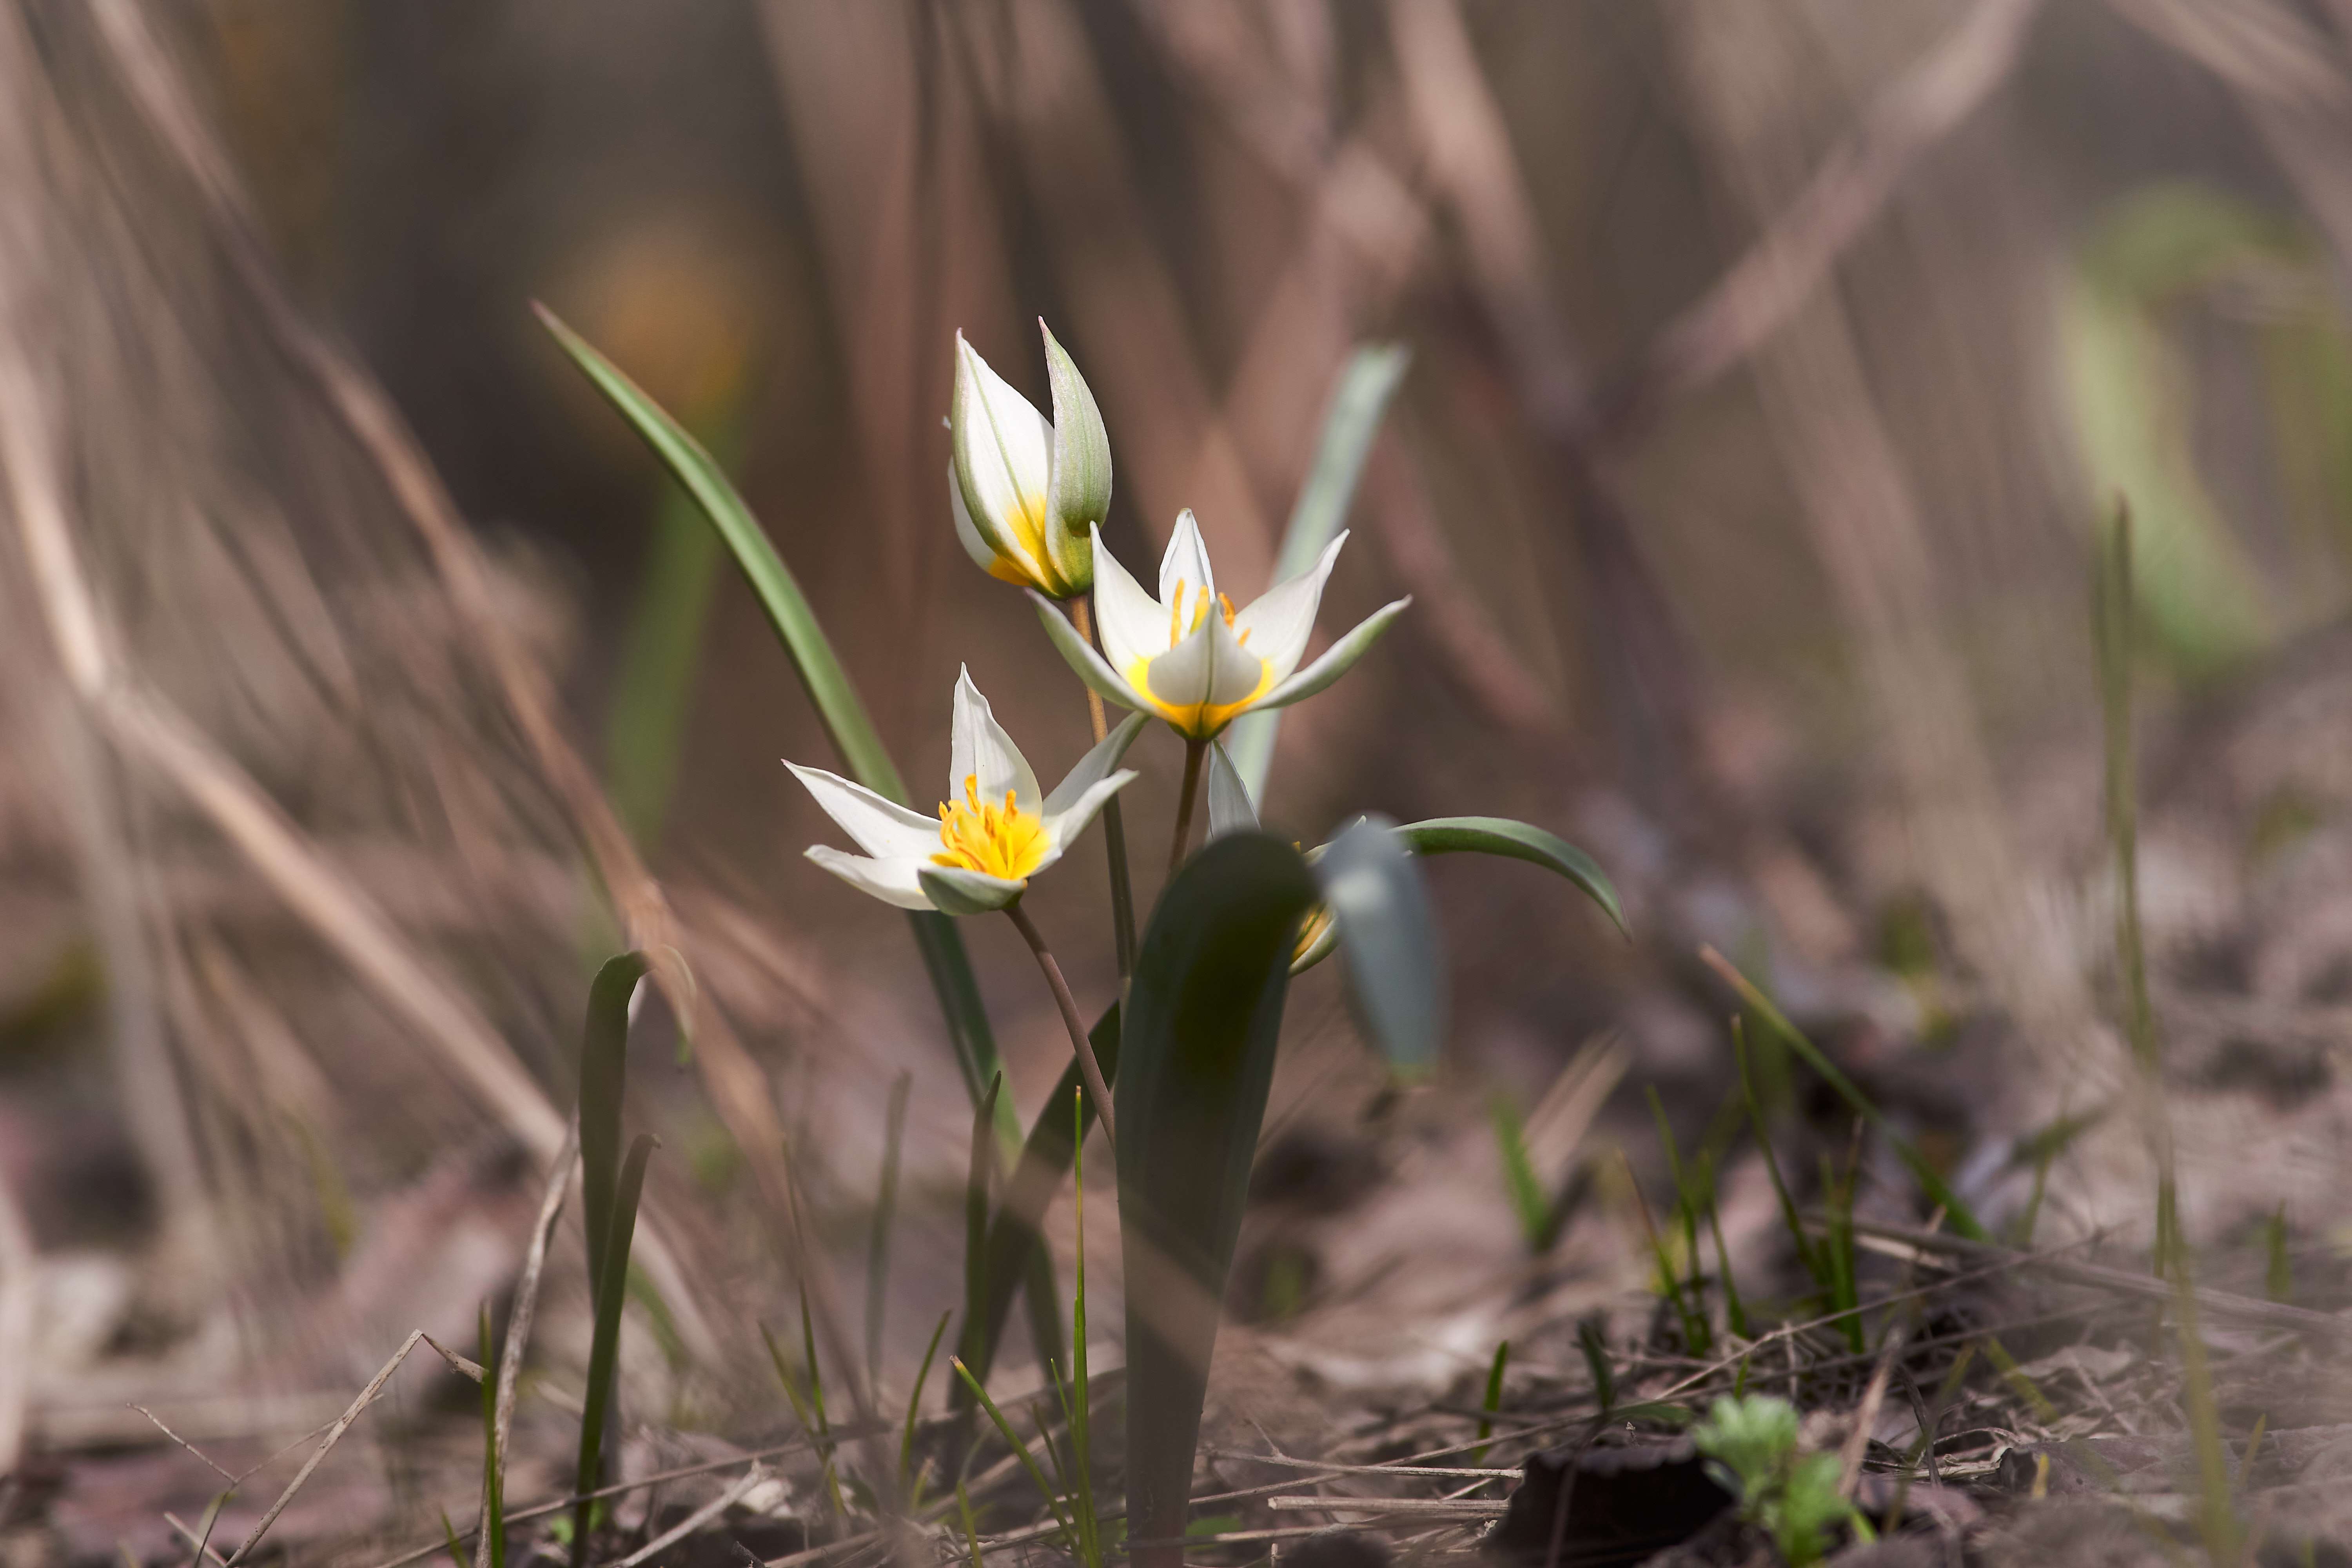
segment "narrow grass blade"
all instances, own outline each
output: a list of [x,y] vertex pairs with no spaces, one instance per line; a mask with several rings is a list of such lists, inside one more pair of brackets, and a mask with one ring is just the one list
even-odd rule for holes
[[1508,1096],[1498,1092],[1491,1100],[1490,1116],[1507,1194],[1530,1254],[1538,1257],[1549,1251],[1554,1234],[1551,1219],[1554,1205],[1532,1163],[1517,1108]]
[[[484,1453],[483,1467],[483,1533],[488,1568],[505,1568],[506,1548],[502,1485],[497,1440],[499,1378],[485,1375],[481,1386]],[[479,1307],[478,1333],[480,1361],[486,1369],[499,1364],[495,1357],[489,1307],[486,1301]],[[461,1568],[470,1568],[464,1558],[452,1553]]]
[[1170,882],[1145,934],[1126,1005],[1122,1061],[1116,1094],[1120,1133],[1117,1153],[1127,1301],[1129,1517],[1137,1568],[1178,1568],[1206,1376],[1273,1068],[1297,929],[1318,893],[1308,868],[1294,847],[1267,836],[1243,833],[1202,848]]
[[1686,1346],[1692,1353],[1703,1357],[1712,1352],[1712,1336],[1703,1312],[1695,1308],[1684,1289],[1676,1271],[1671,1251],[1656,1226],[1629,1158],[1624,1158],[1624,1172],[1636,1213],[1659,1275],[1660,1293],[1666,1298],[1681,1323]]
[[[964,1315],[966,1325],[976,1325],[985,1321],[988,1303],[990,1212],[997,1166],[992,1129],[995,1106],[1003,1088],[1001,1073],[993,1079],[975,1109],[971,1142],[965,1206]],[[968,1358],[973,1354],[977,1333],[968,1326],[961,1347]],[[984,1375],[987,1362],[984,1354],[980,1358]]]
[[1751,1327],[1733,1274],[1733,1267],[1720,1222],[1719,1206],[1715,1198],[1715,1184],[1710,1163],[1707,1182],[1708,1199],[1706,1206],[1709,1227],[1717,1250],[1720,1282],[1725,1300],[1727,1325],[1733,1335],[1741,1340],[1752,1339]]
[[884,1150],[877,1201],[868,1239],[865,1323],[868,1384],[877,1381],[886,1311],[891,1233],[894,1226],[905,1121],[912,1074],[903,1070],[893,1082],[886,1114]]
[[[535,306],[541,322],[593,384],[647,443],[701,510],[753,590],[852,777],[896,802],[908,801],[904,782],[797,581],[723,471],[689,433],[617,368],[543,306]],[[911,911],[910,921],[971,1094],[976,1100],[999,1065],[993,1038],[963,944],[948,918],[929,911]],[[1018,1139],[1017,1122],[1005,1122],[1007,1141]]]
[[[672,796],[691,700],[702,659],[708,613],[725,563],[720,540],[703,521],[698,503],[674,484],[665,483],[656,506],[644,570],[623,637],[605,726],[605,775],[619,815],[642,849],[657,847]],[[718,444],[725,458],[740,445],[731,427]],[[740,424],[728,411],[729,425]]]
[[1802,1034],[1757,986],[1711,946],[1702,946],[1699,955],[1788,1047],[1801,1057],[1902,1160],[1933,1204],[1943,1208],[1951,1229],[1968,1239],[1983,1242],[1992,1239],[1974,1213],[1912,1143],[1888,1123],[1875,1107],[1829,1058]]
[[1349,995],[1360,1027],[1397,1079],[1423,1079],[1433,1070],[1448,1020],[1450,999],[1441,941],[1424,882],[1413,858],[1386,818],[1366,815],[1338,836],[1313,868],[1323,900],[1332,912],[1345,959]]
[[606,961],[592,983],[583,1034],[579,1108],[583,1217],[592,1296],[601,1298],[605,1274],[605,1247],[612,1231],[614,1199],[621,1159],[620,1132],[630,1002],[649,962],[645,954],[632,951]]
[[954,1314],[944,1311],[929,1342],[909,1394],[903,1427],[898,1458],[899,1493],[914,1503],[910,1495],[912,1452],[922,1399],[936,1352]]
[[[1317,454],[1297,498],[1274,568],[1273,582],[1284,582],[1310,569],[1340,530],[1351,505],[1365,459],[1390,400],[1410,363],[1410,352],[1399,343],[1359,345],[1339,374],[1326,411]],[[1227,742],[1236,773],[1254,800],[1263,800],[1280,721],[1278,710],[1246,713],[1232,726]]]
[[[1076,1159],[1071,1130],[1057,1109],[1083,1085],[1076,1061],[1066,1066],[1030,1132],[988,1231],[983,1275],[987,1287],[981,1311],[968,1319],[958,1345],[961,1358],[985,1383],[1017,1291],[1025,1287],[1033,1300],[1040,1292],[1038,1264],[1043,1263],[1045,1289],[1052,1289],[1051,1255],[1039,1242],[1038,1226]],[[1088,1034],[1100,1068],[1116,1093],[1121,1039],[1120,1011],[1115,1004],[1101,1016]],[[1063,1363],[1057,1305],[1051,1341],[1037,1332],[1039,1365]],[[1081,1107],[1081,1128],[1092,1126],[1092,1109]]]
[[1753,1135],[1774,1190],[1787,1233],[1801,1262],[1817,1287],[1826,1292],[1827,1278],[1810,1235],[1781,1172],[1754,1084],[1744,1023],[1740,1017],[1733,1016],[1729,1026],[1744,1097]]
[[656,1142],[647,1133],[635,1139],[623,1163],[614,1194],[602,1273],[596,1283],[595,1308],[574,1489],[581,1499],[573,1510],[572,1568],[584,1564],[595,1505],[586,1497],[601,1486],[604,1440],[609,1415],[625,1295],[628,1260],[646,1163]]
[[1510,1348],[1508,1340],[1499,1341],[1490,1364],[1481,1407],[1484,1412],[1477,1432],[1479,1446],[1471,1450],[1467,1462],[1472,1468],[1483,1465],[1488,1449],[1485,1445],[1493,1432],[1493,1418],[1499,1409]]
[[1066,1540],[1075,1544],[1076,1532],[1056,1489],[1008,1419],[969,1369],[959,1358],[951,1358],[950,1365],[1036,1486]]
[[1578,1343],[1594,1387],[1596,1403],[1602,1416],[1609,1416],[1617,1401],[1612,1359],[1608,1350],[1601,1317],[1588,1317],[1578,1323]]
[[2283,1303],[2291,1302],[2294,1293],[2293,1267],[2289,1250],[2284,1203],[2283,1199],[2264,1226],[2265,1267],[2265,1294],[2270,1300]]

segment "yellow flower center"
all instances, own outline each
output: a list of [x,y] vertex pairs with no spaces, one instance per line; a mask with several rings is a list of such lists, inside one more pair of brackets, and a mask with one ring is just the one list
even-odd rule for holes
[[[1210,590],[1204,585],[1194,603],[1189,622],[1184,614],[1189,590],[1188,580],[1179,579],[1171,605],[1171,626],[1169,640],[1171,647],[1202,624],[1213,601]],[[1235,623],[1236,610],[1227,595],[1220,592],[1213,596],[1228,627]],[[1237,637],[1238,644],[1245,647],[1250,632],[1244,629]]]
[[1014,792],[1007,789],[1002,803],[982,803],[977,795],[977,774],[966,776],[966,800],[940,804],[941,852],[932,854],[931,862],[939,866],[961,868],[1010,881],[1023,881],[1040,866],[1051,844],[1041,818],[1017,807]]

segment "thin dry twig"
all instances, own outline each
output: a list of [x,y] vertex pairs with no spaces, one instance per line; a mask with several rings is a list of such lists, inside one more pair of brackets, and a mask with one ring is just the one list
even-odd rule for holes
[[1840,1496],[1852,1498],[1895,1364],[1906,1338],[1904,1325],[1895,1324],[1887,1334],[1876,1365],[1853,1417],[1853,1425],[1841,1451]]
[[1506,1500],[1433,1499],[1375,1499],[1284,1493],[1265,1499],[1266,1507],[1276,1510],[1313,1510],[1378,1514],[1396,1517],[1424,1516],[1475,1518],[1496,1518],[1507,1510]]
[[625,1557],[611,1564],[607,1568],[637,1568],[719,1518],[769,1475],[765,1468],[757,1461],[718,1496],[670,1529]]
[[[415,1330],[330,1429],[322,1442],[227,1561],[230,1567],[247,1559],[254,1549],[361,1414],[370,1405],[418,1343],[433,1343],[422,1329]],[[455,1366],[462,1360],[434,1344],[433,1348]],[[483,1373],[475,1366],[472,1373],[478,1380]]]

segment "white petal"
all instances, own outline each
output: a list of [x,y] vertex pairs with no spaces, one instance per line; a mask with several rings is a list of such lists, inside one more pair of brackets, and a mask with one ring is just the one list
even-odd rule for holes
[[1154,600],[1102,544],[1097,528],[1093,534],[1094,605],[1104,653],[1112,668],[1123,675],[1137,659],[1146,659],[1166,651],[1171,645],[1169,610]]
[[973,522],[951,459],[948,473],[949,489],[956,536],[971,558],[984,570],[992,569],[999,559],[995,550],[981,535]]
[[1159,598],[1163,606],[1174,606],[1178,584],[1186,584],[1185,618],[1189,621],[1192,610],[1204,592],[1213,599],[1214,584],[1208,554],[1192,512],[1188,508],[1181,512],[1160,568]]
[[919,884],[919,869],[925,862],[910,858],[875,859],[854,856],[829,846],[812,846],[805,853],[809,859],[861,891],[898,907],[913,910],[928,910],[935,907]]
[[919,881],[929,905],[950,915],[969,915],[1002,909],[1018,898],[1026,888],[1026,881],[1011,881],[958,867],[944,867],[927,863],[918,868]]
[[1260,822],[1247,787],[1220,741],[1212,742],[1207,793],[1208,820],[1207,837],[1213,839],[1236,832],[1255,831]]
[[882,858],[927,856],[940,849],[939,821],[892,802],[860,784],[819,769],[786,763],[787,768],[805,785],[821,807],[868,853]]
[[1344,531],[1328,543],[1314,568],[1272,588],[1235,616],[1235,633],[1248,633],[1247,647],[1271,667],[1275,681],[1286,679],[1297,669],[1306,649],[1326,581],[1349,534]]
[[1076,800],[1109,774],[1150,720],[1149,713],[1139,712],[1131,714],[1092,748],[1046,797],[1041,813],[1049,824],[1070,810]]
[[[1244,700],[1260,689],[1264,664],[1239,643],[1221,615],[1213,612],[1173,650],[1150,662],[1146,673],[1151,696],[1171,707],[1190,710],[1221,709]],[[1196,712],[1169,721],[1185,733],[1201,739],[1213,732],[1211,714]]]
[[1034,814],[1038,811],[1040,793],[1035,774],[1010,736],[993,719],[989,703],[971,680],[967,668],[961,668],[955,690],[951,723],[951,770],[947,798],[951,802],[964,799],[968,780],[976,780],[977,798],[983,804],[1000,801],[1009,789],[1021,809]]
[[1037,607],[1049,639],[1085,684],[1104,698],[1131,710],[1144,705],[1142,698],[1121,675],[1112,670],[1099,653],[1079,635],[1065,616],[1043,595],[1033,589],[1028,592]]
[[1057,859],[1069,844],[1082,833],[1107,801],[1139,775],[1132,770],[1120,770],[1089,784],[1062,811],[1048,815],[1045,825],[1053,841],[1048,860],[1036,868],[1041,871],[1054,859]]
[[1316,694],[1335,681],[1375,643],[1391,623],[1412,602],[1410,596],[1389,604],[1343,637],[1311,665],[1279,683],[1255,705],[1253,710],[1279,708]]
[[956,470],[976,530],[1002,554],[1017,558],[1025,552],[1011,521],[1017,515],[1032,520],[1041,531],[1050,480],[1051,429],[1035,407],[987,365],[959,332],[956,381],[951,404],[951,439]]

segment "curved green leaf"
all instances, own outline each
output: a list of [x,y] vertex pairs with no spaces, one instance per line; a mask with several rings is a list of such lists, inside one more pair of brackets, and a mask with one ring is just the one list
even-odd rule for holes
[[1360,1027],[1393,1072],[1401,1077],[1423,1077],[1435,1065],[1448,1016],[1447,980],[1436,923],[1414,855],[1391,821],[1376,815],[1360,817],[1332,841],[1313,869],[1345,953],[1349,994]]
[[593,1326],[576,1469],[572,1563],[577,1568],[585,1562],[594,1505],[590,1498],[603,1485],[602,1446],[608,1422],[631,1248],[646,1167],[656,1140],[643,1133],[634,1141],[617,1175],[604,1249],[605,1267],[595,1285]]
[[1610,879],[1589,855],[1549,831],[1513,819],[1486,816],[1454,816],[1423,820],[1402,826],[1395,830],[1418,856],[1473,852],[1523,860],[1549,869],[1571,881],[1591,899],[1622,931],[1627,931],[1622,907]]
[[[697,503],[746,576],[853,778],[896,802],[908,803],[905,784],[801,587],[734,487],[703,446],[627,376],[543,305],[533,304],[541,321],[589,379],[643,438]],[[968,1090],[976,1104],[1001,1065],[965,947],[947,916],[914,910],[909,915],[917,943],[940,1004]],[[998,1131],[1009,1147],[1019,1144],[1020,1128],[1008,1100],[1000,1100]]]
[[1189,1488],[1206,1377],[1271,1078],[1297,929],[1317,895],[1313,876],[1295,847],[1264,834],[1238,833],[1205,846],[1170,881],[1146,931],[1126,1003],[1121,1070],[1117,1086],[1118,1183],[1127,1301],[1129,1504],[1136,1568],[1175,1568],[1181,1562]]

